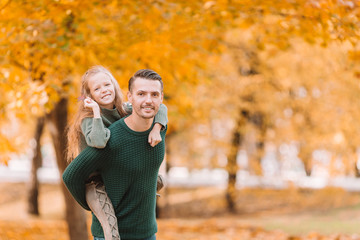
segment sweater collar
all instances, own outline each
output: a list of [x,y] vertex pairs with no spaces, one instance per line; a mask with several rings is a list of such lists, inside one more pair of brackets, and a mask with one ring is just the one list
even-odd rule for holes
[[132,134],[137,135],[148,135],[151,131],[153,127],[155,122],[153,122],[151,127],[148,130],[140,132],[132,130],[132,129],[128,127],[124,120],[125,120],[125,118],[129,117],[129,115],[125,117],[120,119],[121,122],[124,126],[127,131]]

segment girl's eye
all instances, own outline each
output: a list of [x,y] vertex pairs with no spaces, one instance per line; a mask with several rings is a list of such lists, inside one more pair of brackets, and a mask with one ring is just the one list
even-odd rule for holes
[[110,86],[110,83],[108,83],[104,86]]

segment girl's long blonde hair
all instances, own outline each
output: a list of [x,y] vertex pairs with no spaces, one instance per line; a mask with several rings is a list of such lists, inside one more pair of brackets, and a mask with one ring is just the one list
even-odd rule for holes
[[118,83],[111,73],[105,68],[101,66],[93,66],[85,72],[86,73],[82,76],[81,91],[81,99],[79,102],[78,111],[77,111],[71,124],[68,125],[67,142],[67,161],[70,162],[80,153],[81,135],[82,135],[81,126],[83,119],[89,117],[93,117],[93,113],[92,109],[84,107],[84,98],[88,97],[92,98],[88,84],[88,80],[93,76],[99,73],[103,73],[107,75],[110,79],[114,87],[115,93],[114,105],[122,118],[127,115],[123,107],[123,96]]

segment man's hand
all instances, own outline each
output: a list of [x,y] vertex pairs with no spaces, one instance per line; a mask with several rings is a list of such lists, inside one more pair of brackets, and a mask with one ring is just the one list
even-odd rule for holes
[[153,147],[155,147],[158,143],[162,141],[161,134],[160,136],[160,131],[162,127],[162,125],[158,123],[155,123],[155,124],[152,130],[149,134],[148,139],[149,144]]

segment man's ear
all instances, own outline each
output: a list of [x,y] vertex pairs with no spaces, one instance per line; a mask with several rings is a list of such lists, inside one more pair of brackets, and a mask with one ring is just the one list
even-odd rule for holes
[[164,94],[162,91],[161,96],[161,102],[163,102]]
[[130,91],[127,92],[127,97],[129,102],[132,102],[132,96]]

